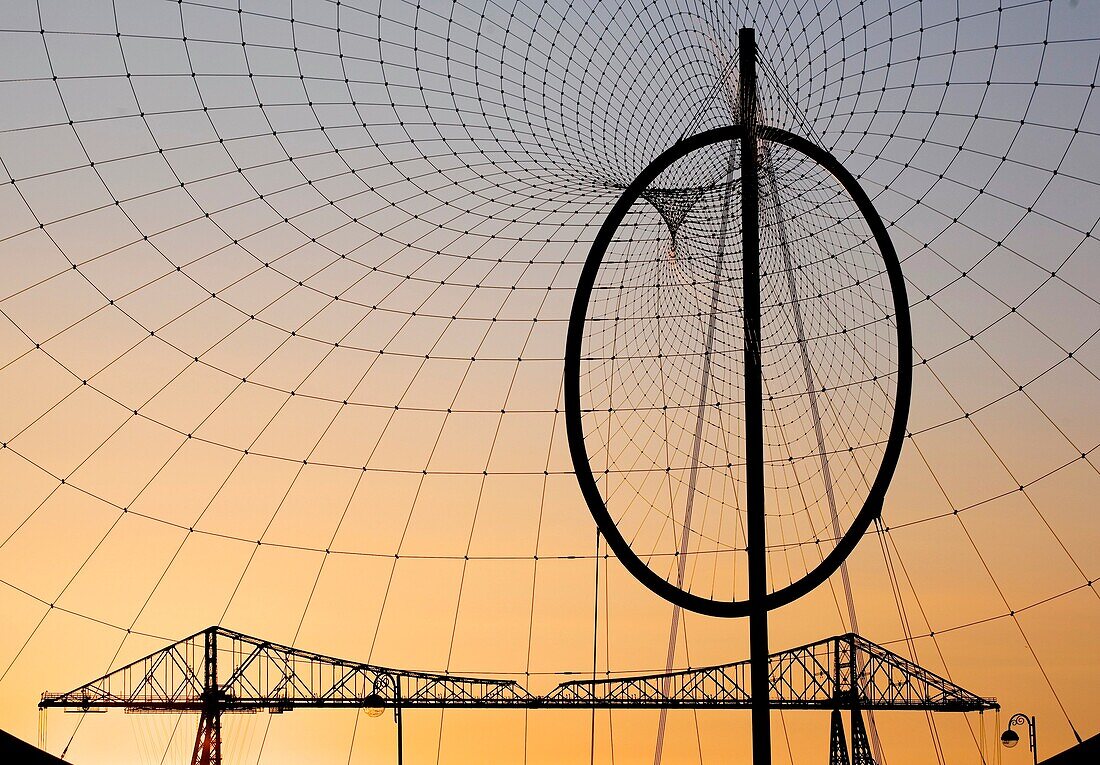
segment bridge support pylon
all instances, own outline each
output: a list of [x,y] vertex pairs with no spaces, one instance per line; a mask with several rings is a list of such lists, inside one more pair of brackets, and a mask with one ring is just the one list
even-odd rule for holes
[[858,707],[853,707],[851,711],[851,725],[852,729],[851,740],[851,765],[876,765],[871,749],[861,711]]
[[839,709],[834,709],[831,714],[830,754],[829,765],[850,765],[849,753],[841,713]]
[[222,761],[221,752],[221,716],[219,710],[210,715],[204,711],[201,715],[195,744],[191,761],[192,765],[221,765]]
[[851,756],[850,758],[840,709],[834,708],[831,714],[830,753],[829,765],[877,765],[872,753],[862,716],[861,710],[854,706],[851,710]]
[[221,719],[224,694],[218,686],[217,671],[217,629],[212,627],[204,631],[204,670],[203,677],[202,708],[191,761],[191,765],[222,765],[222,752]]

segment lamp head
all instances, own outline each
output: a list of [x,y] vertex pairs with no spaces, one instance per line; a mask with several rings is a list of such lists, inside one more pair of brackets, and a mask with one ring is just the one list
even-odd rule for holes
[[1007,748],[1014,748],[1019,742],[1019,735],[1013,730],[1009,728],[1002,733],[1000,739],[1002,744]]
[[381,717],[385,710],[385,703],[381,696],[377,694],[369,694],[364,701],[364,708],[368,717],[373,718]]

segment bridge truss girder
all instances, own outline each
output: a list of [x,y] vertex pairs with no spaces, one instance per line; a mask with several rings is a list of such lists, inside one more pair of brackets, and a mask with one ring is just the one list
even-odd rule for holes
[[[296,708],[381,707],[414,708],[749,708],[751,695],[747,661],[651,675],[566,681],[541,697],[532,694],[516,681],[401,670],[336,658],[282,645],[212,626],[64,694],[43,694],[40,708],[100,709],[122,708],[132,712],[185,711],[285,711]],[[981,697],[922,667],[853,633],[772,654],[770,672],[772,705],[777,708],[804,709],[919,710],[965,712],[998,708],[995,700]]]

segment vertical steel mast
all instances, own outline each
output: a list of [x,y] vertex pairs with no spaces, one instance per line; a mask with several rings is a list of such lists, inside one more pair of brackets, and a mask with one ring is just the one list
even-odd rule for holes
[[750,647],[750,669],[753,765],[771,765],[770,695],[767,590],[767,562],[764,489],[764,455],[760,326],[759,201],[757,135],[756,41],[754,28],[742,28],[739,32],[740,118],[743,128],[741,147],[744,341],[745,433],[748,581],[749,601],[752,605],[749,617]]
[[[824,583],[840,567],[881,512],[883,500],[899,458],[905,436],[912,386],[912,338],[905,284],[897,254],[884,223],[858,182],[831,153],[805,138],[778,127],[760,123],[755,30],[742,27],[738,35],[739,90],[733,123],[685,137],[657,157],[628,185],[602,224],[577,283],[566,339],[564,373],[565,420],[571,456],[581,492],[608,545],[631,574],[657,595],[680,607],[715,617],[749,617],[748,704],[751,710],[754,765],[771,765],[771,749],[768,611],[792,603]],[[620,528],[621,510],[613,514],[607,506],[588,452],[584,418],[595,410],[582,407],[583,361],[601,362],[599,355],[585,355],[585,329],[602,262],[634,204],[650,191],[669,191],[654,185],[664,171],[693,152],[721,144],[732,144],[740,157],[743,341],[745,497],[745,537],[748,595],[727,598],[693,591],[684,581],[685,540],[689,536],[701,418],[709,390],[715,289],[704,357],[687,499],[674,579],[651,565],[652,553],[638,554]],[[760,198],[762,170],[770,173],[766,143],[777,143],[824,169],[846,191],[873,235],[889,281],[890,305],[883,308],[883,317],[897,326],[897,361],[894,409],[881,462],[862,505],[844,532],[836,531],[835,546],[816,564],[784,586],[773,586],[769,579],[765,485],[765,416],[763,402]],[[712,234],[718,239],[716,275],[720,278],[726,237],[724,226]],[[620,316],[595,316],[594,321],[620,321]],[[666,456],[667,470],[682,468]],[[802,343],[802,333],[796,325],[794,333]],[[813,385],[807,390],[814,408]],[[806,375],[812,384],[812,369]],[[609,440],[599,448],[610,448]]]

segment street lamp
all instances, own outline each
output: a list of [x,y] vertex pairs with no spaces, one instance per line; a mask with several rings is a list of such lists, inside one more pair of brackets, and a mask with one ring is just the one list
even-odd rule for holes
[[1020,735],[1013,730],[1014,726],[1022,725],[1026,723],[1028,727],[1029,737],[1029,747],[1033,755],[1033,761],[1034,765],[1038,763],[1036,743],[1036,724],[1034,716],[1029,717],[1020,713],[1016,713],[1009,720],[1007,729],[1002,733],[1000,738],[1003,745],[1007,748],[1013,748],[1020,742]]
[[379,673],[375,678],[371,692],[361,699],[361,705],[365,710],[368,717],[376,719],[384,714],[387,705],[392,706],[397,730],[397,765],[403,765],[403,755],[402,701],[400,677],[383,673]]

